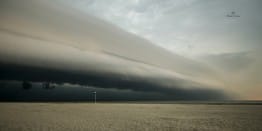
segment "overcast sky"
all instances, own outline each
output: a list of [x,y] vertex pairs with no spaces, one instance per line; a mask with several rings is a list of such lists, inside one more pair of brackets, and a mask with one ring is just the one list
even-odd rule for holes
[[[262,99],[261,77],[262,71],[261,50],[262,18],[261,11],[262,2],[258,0],[212,0],[146,0],[142,1],[136,0],[116,0],[112,1],[104,0],[63,0],[51,1],[15,0],[2,0],[0,6],[0,52],[1,72],[0,79],[5,80],[27,80],[38,82],[50,80],[59,83],[70,83],[95,86],[96,88],[124,90],[131,90],[135,92],[143,92],[158,93],[169,96],[170,99],[218,99],[222,98],[229,99]],[[226,17],[233,11],[241,17]]]
[[[115,0],[111,1],[105,0],[81,0],[77,1],[67,1],[76,8],[112,23],[128,31],[136,34],[151,41],[155,44],[182,55],[195,57],[196,55],[209,54],[214,54],[249,51],[261,46],[261,40],[262,16],[260,15],[262,2],[259,0],[181,0]],[[241,17],[237,18],[226,17],[226,15],[231,13],[233,11]]]

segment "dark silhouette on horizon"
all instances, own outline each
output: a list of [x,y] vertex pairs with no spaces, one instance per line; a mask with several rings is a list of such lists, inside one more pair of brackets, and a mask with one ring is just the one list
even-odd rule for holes
[[51,84],[53,83],[48,82],[43,82],[42,85],[43,89],[54,89],[55,87],[55,86]]
[[32,84],[31,83],[27,81],[23,81],[22,85],[23,89],[28,90],[32,88]]

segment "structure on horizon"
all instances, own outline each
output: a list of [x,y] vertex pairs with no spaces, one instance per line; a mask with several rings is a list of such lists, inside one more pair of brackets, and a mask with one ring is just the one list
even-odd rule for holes
[[94,102],[96,105],[96,91],[93,92],[94,96]]

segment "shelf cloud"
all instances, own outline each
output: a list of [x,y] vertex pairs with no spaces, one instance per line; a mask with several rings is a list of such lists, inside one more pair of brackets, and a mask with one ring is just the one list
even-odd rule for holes
[[[171,52],[136,34],[131,33],[116,25],[106,21],[93,15],[82,11],[60,1],[45,1],[25,0],[21,1],[15,0],[2,0],[0,6],[0,76],[1,81],[30,81],[34,83],[41,82],[51,82],[60,84],[67,83],[90,86],[98,90],[103,89],[103,94],[106,95],[106,91],[113,93],[126,91],[135,94],[132,99],[136,96],[143,101],[140,93],[148,93],[147,99],[158,100],[163,100],[162,97],[166,100],[175,100],[179,99],[188,100],[204,100],[229,99],[234,98],[234,95],[228,96],[232,91],[227,89],[223,82],[223,73],[215,67],[205,63]],[[130,97],[118,96],[123,99],[131,99]],[[156,93],[161,95],[151,95]],[[250,61],[247,57],[246,61]]]

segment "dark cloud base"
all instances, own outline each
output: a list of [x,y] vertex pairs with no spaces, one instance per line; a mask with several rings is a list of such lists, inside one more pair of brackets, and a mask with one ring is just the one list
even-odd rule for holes
[[[11,100],[12,101],[87,101],[92,100],[92,96],[90,99],[90,92],[95,89],[99,94],[98,100],[107,101],[122,100],[120,101],[133,100],[135,101],[140,100],[208,100],[222,100],[229,99],[222,91],[204,88],[205,89],[196,87],[194,88],[186,89],[179,87],[179,84],[171,87],[167,87],[163,85],[157,83],[152,80],[143,78],[135,77],[131,77],[128,79],[123,79],[123,76],[116,74],[105,73],[89,72],[68,71],[44,68],[33,67],[29,66],[24,66],[11,64],[1,63],[0,66],[0,79],[4,84],[4,81],[8,81],[12,80],[19,81],[31,81],[32,83],[41,82],[51,82],[56,83],[61,85],[54,89],[47,92],[42,90],[38,90],[40,86],[33,86],[33,89],[27,91],[23,91],[21,86],[20,88],[17,84],[7,88],[1,88],[1,95],[0,100],[5,101]],[[73,84],[82,85],[90,88],[77,87],[65,88],[62,83],[69,83]],[[12,87],[17,87],[13,92],[11,89]]]

